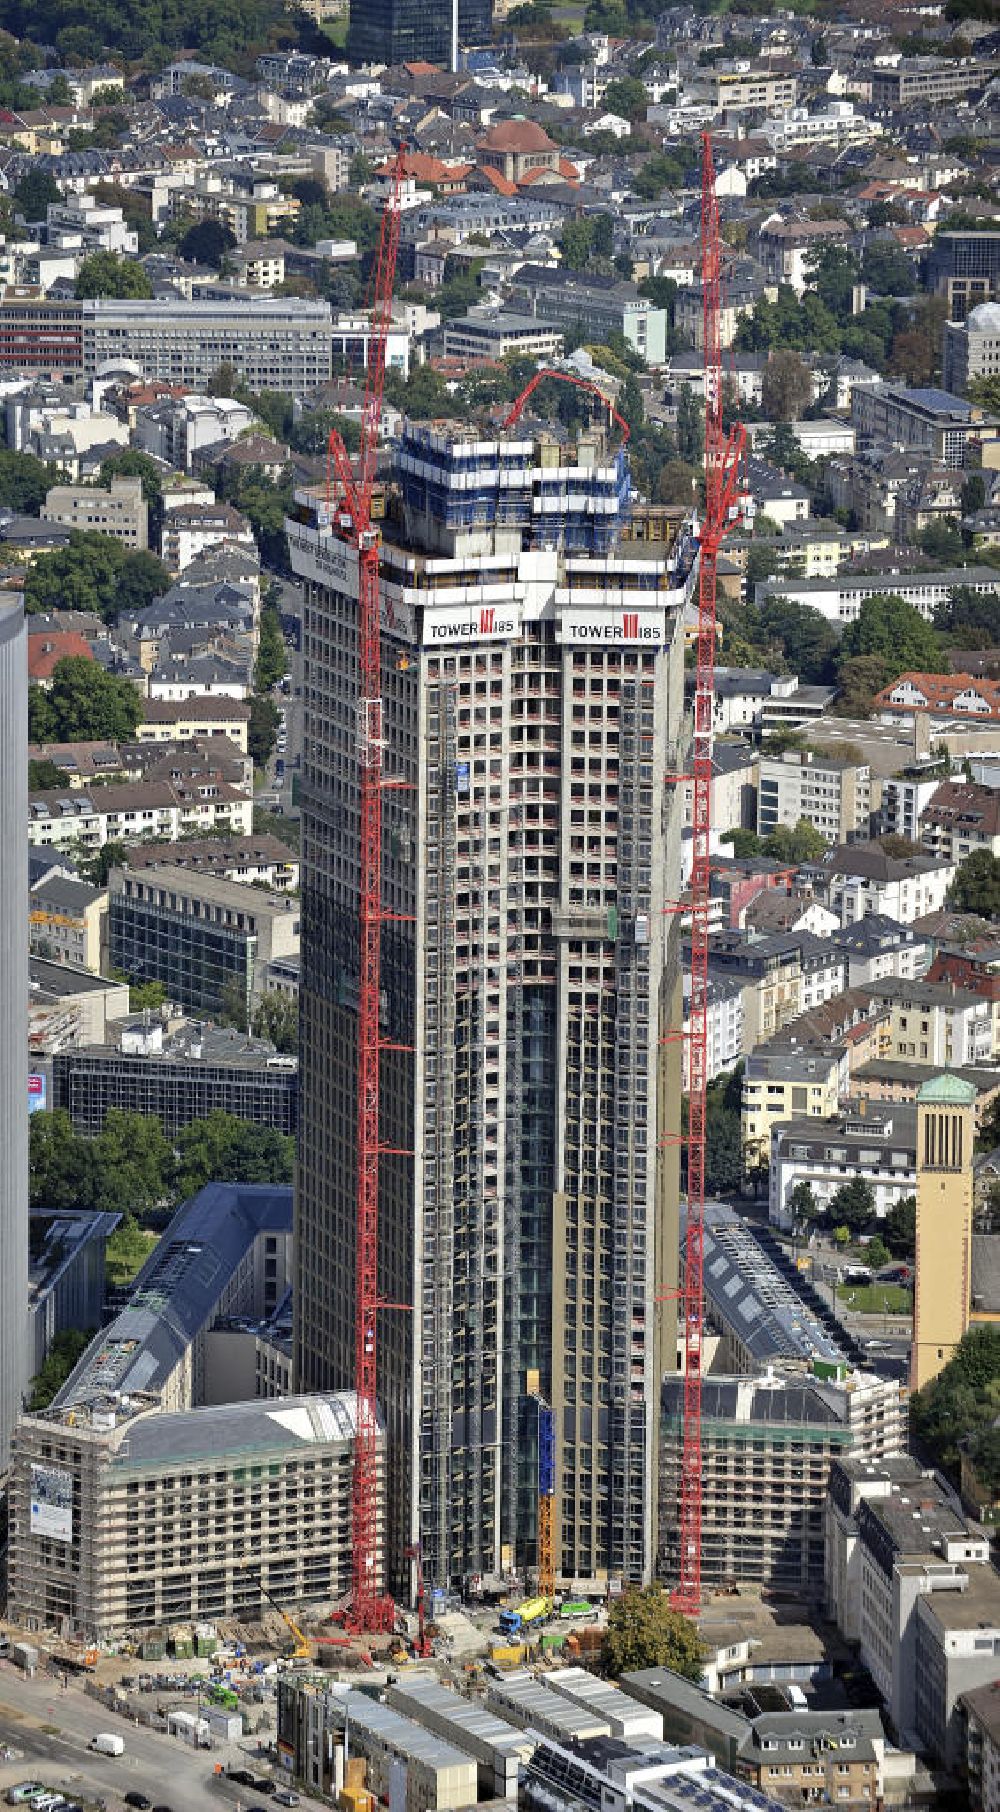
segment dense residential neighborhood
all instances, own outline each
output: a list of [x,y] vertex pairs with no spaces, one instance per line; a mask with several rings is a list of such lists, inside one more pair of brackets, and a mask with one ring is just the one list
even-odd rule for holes
[[251,1804],[441,1812],[505,1803],[544,1812],[772,1812],[808,1804],[1000,1812],[1000,28],[995,0],[650,5],[648,0],[246,0],[238,7],[5,0],[0,9],[0,1719],[0,1793],[45,1812]]

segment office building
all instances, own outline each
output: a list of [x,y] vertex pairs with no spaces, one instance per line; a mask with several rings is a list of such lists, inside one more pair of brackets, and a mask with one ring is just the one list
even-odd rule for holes
[[492,27],[492,0],[434,0],[434,5],[420,4],[420,0],[351,0],[349,15],[348,56],[352,65],[371,63],[398,65],[407,62],[431,63],[456,71],[459,49],[490,44]]
[[871,70],[871,102],[875,111],[896,110],[910,106],[920,106],[930,112],[943,103],[956,100],[984,88],[996,74],[991,61],[965,57],[956,60],[918,56],[901,58],[891,66],[877,66]]
[[0,1135],[4,1159],[0,1169],[0,1386],[0,1473],[6,1467],[9,1438],[28,1376],[27,1308],[28,1286],[28,1104],[25,1085],[28,1066],[28,862],[24,836],[27,795],[26,772],[28,672],[23,599],[19,593],[0,590],[0,872],[3,878],[3,910],[0,914]]
[[[810,606],[835,623],[853,622],[858,617],[862,604],[872,596],[884,594],[888,582],[885,573],[869,576],[847,573],[837,577],[811,579],[766,579],[755,586],[755,601],[762,602],[769,598],[790,599]],[[956,588],[966,586],[978,593],[993,596],[1000,593],[1000,575],[990,567],[971,566],[928,572],[892,572],[892,592],[914,606],[930,622],[939,606],[947,603]]]
[[[357,1406],[353,1394],[285,1398],[278,1404],[257,1400],[165,1413],[144,1404],[141,1395],[127,1404],[109,1393],[73,1407],[22,1417],[16,1430],[11,1485],[10,1614],[22,1628],[107,1643],[143,1627],[222,1619],[259,1620],[270,1599],[293,1606],[338,1601],[349,1588],[351,1573],[351,1483]],[[384,1456],[380,1436],[377,1450],[380,1473]]]
[[560,358],[564,348],[563,331],[553,324],[529,314],[484,305],[462,317],[447,321],[443,330],[443,354],[449,358],[497,363],[510,353],[551,361]]
[[917,1096],[917,1183],[916,1250],[911,1382],[915,1390],[923,1387],[947,1365],[969,1324],[973,1195],[972,1160],[975,1136],[975,1089],[955,1073],[944,1073],[924,1083]]
[[[724,1591],[733,1585],[766,1592],[780,1591],[817,1602],[822,1599],[824,1576],[823,1516],[831,1461],[853,1451],[876,1456],[901,1450],[905,1437],[905,1413],[898,1383],[844,1368],[831,1378],[706,1376],[702,1388],[702,1583],[708,1591]],[[664,1380],[662,1398],[664,1457],[660,1481],[661,1577],[672,1582],[679,1576],[680,1483],[684,1438],[684,1380],[673,1376]]]
[[58,485],[48,491],[40,513],[42,520],[65,524],[72,529],[103,534],[120,541],[132,552],[148,548],[148,507],[143,494],[141,478],[114,477],[106,487]]
[[30,948],[33,955],[96,973],[102,971],[106,949],[107,921],[107,892],[57,872],[43,878],[30,891]]
[[194,1022],[170,1034],[156,1018],[150,1025],[124,1021],[119,1041],[107,1046],[72,1046],[56,1054],[52,1061],[52,1107],[67,1110],[77,1131],[92,1137],[100,1133],[110,1110],[157,1116],[169,1138],[187,1124],[217,1110],[288,1135],[295,1133],[298,1121],[298,1079],[296,1058],[277,1054],[271,1046],[229,1028],[217,1028]]
[[942,382],[945,390],[955,395],[965,395],[970,380],[1000,376],[1000,305],[994,302],[983,302],[974,307],[962,322],[945,322],[943,333],[943,353]]
[[666,356],[667,310],[656,307],[640,294],[635,284],[617,277],[603,277],[568,269],[526,264],[517,269],[510,288],[515,299],[528,303],[532,313],[546,322],[585,331],[589,341],[606,342],[611,333],[619,333],[649,365],[662,364]]
[[[553,1403],[557,1434],[557,1572],[649,1578],[656,1550],[657,1388],[674,1359],[674,1309],[647,1313],[676,1284],[677,1176],[666,1134],[677,1125],[680,1079],[681,984],[677,917],[664,909],[680,895],[680,810],[656,778],[675,769],[683,730],[683,606],[694,574],[685,533],[671,550],[622,537],[629,487],[627,456],[593,428],[568,441],[526,428],[494,441],[450,423],[404,428],[382,544],[383,688],[388,770],[408,783],[385,793],[384,896],[396,918],[383,931],[384,1022],[383,1127],[386,1144],[419,1156],[382,1162],[382,1292],[415,1312],[382,1317],[379,1356],[392,1471],[388,1511],[394,1566],[419,1534],[426,1575],[438,1585],[535,1561],[537,1389]],[[324,497],[303,495],[288,534],[293,568],[305,583],[301,1083],[296,1356],[298,1387],[326,1388],[354,1371],[352,1291],[341,1286],[354,1249],[357,562],[331,529]]]
[[758,789],[758,832],[765,837],[780,826],[794,827],[804,818],[818,830],[831,847],[870,835],[873,811],[878,807],[878,781],[873,783],[870,766],[833,755],[822,755],[809,751],[789,750],[778,756],[761,756]]
[[185,299],[52,301],[42,295],[19,295],[0,298],[0,370],[36,373],[54,378],[81,374],[90,377],[120,368],[138,366],[145,377],[204,391],[221,365],[230,364],[249,389],[276,388],[298,396],[331,378],[332,311],[327,301],[252,295],[243,300]]
[[929,249],[926,275],[928,288],[947,299],[950,319],[961,323],[980,304],[1000,300],[1000,230],[949,230],[936,233]]
[[857,431],[859,447],[881,443],[910,452],[924,454],[946,468],[962,468],[991,462],[990,454],[996,452],[1000,435],[1000,422],[978,407],[942,389],[932,387],[914,388],[886,384],[854,390],[851,403],[852,423]]
[[240,1004],[248,1015],[265,987],[266,966],[275,958],[299,953],[299,900],[166,864],[158,869],[112,870],[109,880],[109,955],[112,967],[136,982],[163,982],[169,999],[193,1015],[218,1016],[224,1006]]

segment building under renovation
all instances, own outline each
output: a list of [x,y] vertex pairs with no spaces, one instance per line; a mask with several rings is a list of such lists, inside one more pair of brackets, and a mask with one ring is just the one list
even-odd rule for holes
[[[456,421],[405,428],[386,500],[381,553],[383,719],[387,743],[384,806],[383,1036],[383,1136],[380,1292],[392,1307],[379,1318],[379,1400],[387,1423],[389,1584],[404,1586],[406,1547],[420,1540],[426,1576],[440,1586],[536,1561],[538,1400],[552,1402],[556,1433],[555,1560],[562,1577],[651,1577],[656,1549],[659,1381],[675,1363],[678,1191],[680,1072],[680,960],[674,903],[680,891],[680,789],[664,783],[684,762],[682,611],[697,572],[690,531],[661,542],[633,530],[627,453],[597,426],[562,435],[526,424],[489,440]],[[292,563],[305,588],[306,733],[302,785],[302,1129],[297,1207],[296,1378],[299,1389],[345,1388],[354,1374],[355,1114],[359,791],[356,735],[358,563],[325,496],[300,493],[288,534]]]

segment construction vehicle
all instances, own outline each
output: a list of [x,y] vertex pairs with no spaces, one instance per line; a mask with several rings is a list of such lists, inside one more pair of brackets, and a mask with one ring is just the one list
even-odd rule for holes
[[314,1658],[313,1644],[304,1632],[264,1586],[262,1582],[258,1581],[260,1591],[287,1625],[295,1639],[296,1645],[292,1653],[291,1660],[310,1660]]
[[504,1635],[519,1635],[536,1623],[540,1622],[550,1614],[552,1608],[551,1599],[539,1597],[525,1602],[515,1609],[501,1611],[499,1618],[499,1628]]

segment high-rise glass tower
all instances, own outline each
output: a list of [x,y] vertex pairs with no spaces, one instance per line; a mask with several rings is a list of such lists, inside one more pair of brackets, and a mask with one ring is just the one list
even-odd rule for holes
[[492,24],[492,0],[350,0],[348,53],[351,64],[375,62],[380,64],[425,61],[450,69],[457,68],[459,49],[490,44]]
[[28,1263],[28,928],[27,789],[27,643],[22,596],[0,589],[0,1151],[0,1472],[7,1466],[11,1430],[20,1411],[28,1372],[27,1311]]
[[[676,1364],[677,1201],[681,999],[678,930],[681,789],[673,784],[683,740],[683,605],[691,584],[692,546],[630,540],[628,459],[595,428],[564,442],[539,429],[488,440],[458,423],[406,429],[387,502],[381,559],[384,717],[388,741],[384,827],[383,1037],[382,1140],[381,1293],[390,1304],[380,1320],[380,1398],[388,1440],[388,1580],[400,1587],[406,1546],[419,1538],[427,1577],[440,1586],[536,1562],[539,1401],[553,1405],[556,1431],[555,1562],[562,1576],[649,1578],[654,1564],[660,1378]],[[357,565],[321,498],[303,496],[289,536],[293,566],[305,583],[300,1167],[297,1210],[296,1377],[300,1390],[350,1384],[354,1353],[353,1294],[358,783],[355,744]]]

